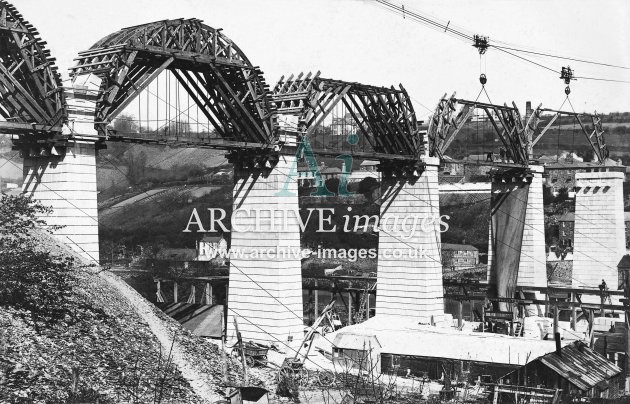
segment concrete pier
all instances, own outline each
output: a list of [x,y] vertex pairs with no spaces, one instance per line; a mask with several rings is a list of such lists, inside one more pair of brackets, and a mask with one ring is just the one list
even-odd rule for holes
[[519,269],[516,286],[523,286],[546,287],[547,283],[545,239],[544,209],[543,202],[543,177],[544,168],[541,166],[529,166],[532,174],[529,185],[521,251],[519,263]]
[[283,345],[292,340],[300,340],[303,336],[303,316],[300,235],[297,184],[297,177],[287,176],[296,161],[294,156],[280,156],[280,160],[270,172],[253,169],[240,169],[235,166],[235,178],[233,207],[235,212],[232,222],[228,307],[228,338],[234,336],[234,316],[238,322],[239,329],[244,339]]
[[66,92],[68,103],[68,122],[64,129],[64,134],[73,136],[66,147],[57,146],[40,149],[24,150],[23,176],[24,174],[23,193],[41,201],[42,205],[51,206],[54,212],[42,218],[50,225],[64,226],[54,233],[55,237],[67,244],[89,261],[98,263],[99,257],[97,199],[96,168],[96,153],[94,121],[95,103],[100,86],[100,79],[94,75],[77,76],[72,83],[73,90]]
[[419,177],[398,178],[394,177],[387,178],[383,177],[381,213],[379,227],[379,250],[377,280],[376,315],[383,320],[389,318],[404,318],[417,323],[440,323],[444,318],[442,271],[440,248],[441,243],[439,217],[439,191],[437,173],[437,159],[427,158],[427,165]]
[[[617,289],[618,283],[617,265],[626,251],[625,244],[625,233],[623,195],[624,172],[610,171],[594,171],[576,174],[575,220],[574,235],[573,287],[582,288],[597,288],[604,279],[610,289]],[[604,168],[600,170],[611,170]]]

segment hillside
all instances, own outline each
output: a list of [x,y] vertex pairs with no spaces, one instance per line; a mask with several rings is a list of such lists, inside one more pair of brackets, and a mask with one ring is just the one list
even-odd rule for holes
[[[11,402],[44,402],[49,403],[94,402],[98,399],[100,403],[128,402],[201,403],[213,402],[220,398],[216,391],[224,386],[221,357],[217,346],[193,335],[142,298],[121,279],[98,268],[86,266],[77,256],[41,230],[36,230],[30,235],[39,247],[57,256],[72,256],[76,260],[71,273],[71,290],[67,305],[69,310],[59,321],[40,323],[27,310],[0,304],[0,397]],[[229,384],[240,384],[240,379],[236,365],[227,358]]]

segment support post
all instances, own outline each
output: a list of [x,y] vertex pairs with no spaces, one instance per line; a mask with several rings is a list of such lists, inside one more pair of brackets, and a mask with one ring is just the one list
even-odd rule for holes
[[[230,261],[229,282],[229,314],[246,320],[239,325],[244,339],[265,343],[281,341],[283,343],[303,338],[303,307],[299,211],[297,183],[297,161],[296,156],[261,156],[268,159],[263,166],[260,162],[261,155],[251,155],[241,151],[234,151],[228,158],[234,165],[233,212],[232,219],[231,249],[235,254]],[[234,322],[228,321],[229,326]]]
[[575,294],[573,291],[571,294],[571,301],[573,304],[571,310],[571,318],[572,328],[575,332],[577,325],[577,309],[576,304],[575,306],[576,300]]
[[243,342],[241,334],[239,330],[237,319],[236,317],[233,317],[235,332],[237,340],[237,343],[239,347],[240,351],[241,362],[243,370],[243,382],[245,386],[246,386],[248,382],[247,379],[247,369]]
[[[379,254],[377,274],[378,293],[376,300],[377,315],[387,321],[388,317],[429,324],[432,320],[437,323],[444,322],[444,307],[441,258],[440,253],[439,188],[437,174],[439,159],[426,157],[424,169],[416,175],[395,176],[385,173],[382,177],[382,199],[379,226],[388,231],[379,231]],[[412,226],[407,225],[411,217],[417,218]]]
[[178,302],[178,285],[177,281],[174,281],[173,284],[173,302],[176,303]]
[[348,325],[352,325],[352,293],[350,292],[348,292],[348,306],[347,304],[348,310]]
[[311,326],[314,321],[313,314],[314,316],[314,304],[313,289],[309,289],[308,293],[309,297],[308,301],[311,306],[311,310],[309,310],[309,317],[308,321]]
[[532,176],[530,180],[528,192],[522,243],[521,248],[517,286],[547,287],[545,237],[544,210],[543,197],[543,178],[544,168],[541,166],[535,166],[531,165],[529,169]]
[[205,304],[208,305],[212,305],[212,287],[210,283],[208,282],[206,283],[205,294]]
[[71,138],[65,146],[54,146],[44,155],[40,151],[41,147],[37,145],[30,150],[23,150],[23,193],[38,200],[44,205],[52,208],[52,213],[40,217],[50,226],[62,226],[52,232],[54,237],[69,246],[88,262],[99,264],[99,254],[96,165],[97,146],[95,140],[98,135],[94,127],[94,115],[96,100],[85,96],[86,92],[91,95],[99,92],[101,81],[100,77],[90,74],[75,77],[66,93],[68,105],[68,122],[63,128],[63,135]]
[[[623,196],[624,167],[603,167],[593,168],[589,172],[575,173],[576,186],[574,240],[573,271],[572,275],[574,287],[582,287],[597,288],[603,278],[610,288],[618,283],[618,272],[617,265],[622,257],[626,254],[625,237],[625,226]],[[587,303],[600,303],[595,295],[584,295],[582,300]]]
[[314,314],[315,318],[318,318],[319,316],[319,308],[318,289],[318,282],[316,279],[315,281],[314,288],[315,286],[314,293]]
[[561,342],[559,330],[559,312],[558,305],[554,303],[554,320],[553,325],[554,339],[556,347],[556,352],[559,356],[561,352]]
[[463,303],[460,299],[458,302],[457,320],[458,318],[458,327],[460,330],[463,325]]
[[549,291],[547,288],[545,291],[545,317],[549,317],[550,300],[549,299]]

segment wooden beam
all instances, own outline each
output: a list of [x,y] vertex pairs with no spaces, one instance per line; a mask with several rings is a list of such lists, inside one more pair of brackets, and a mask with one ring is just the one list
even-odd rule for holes
[[115,80],[115,84],[109,86],[109,92],[106,97],[103,101],[101,105],[103,105],[101,109],[97,114],[97,120],[105,121],[109,111],[117,94],[124,82],[138,52],[133,50],[127,57],[123,67],[117,72],[117,75]]
[[137,86],[134,85],[134,91],[126,96],[125,100],[116,107],[114,111],[109,114],[108,119],[110,121],[112,120],[137,97],[139,93],[143,90],[161,73],[174,61],[173,57],[168,59],[154,71],[148,75],[144,81]]

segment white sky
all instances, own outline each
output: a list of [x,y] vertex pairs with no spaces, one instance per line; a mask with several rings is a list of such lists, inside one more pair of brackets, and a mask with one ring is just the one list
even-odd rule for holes
[[[433,109],[442,94],[457,91],[457,97],[474,99],[479,91],[480,58],[473,47],[455,38],[389,12],[370,0],[98,0],[13,0],[14,5],[41,33],[64,76],[79,51],[87,49],[100,38],[123,27],[169,18],[199,18],[212,27],[219,28],[239,46],[253,63],[261,67],[269,84],[273,85],[282,74],[321,70],[322,76],[377,85],[404,85],[414,100],[415,109],[421,120],[430,112],[420,104]],[[630,1],[483,0],[469,1],[443,0],[439,1],[404,0],[406,8],[428,13],[473,33],[488,35],[493,39],[559,54],[616,64],[630,66]],[[490,48],[486,56],[487,90],[494,103],[515,101],[522,111],[526,100],[551,108],[558,108],[564,99],[564,84],[557,75]],[[576,109],[591,112],[630,111],[630,84],[579,80],[572,84],[571,100]],[[613,69],[547,58],[535,59],[558,70],[568,63],[580,75],[630,80],[630,70]]]

